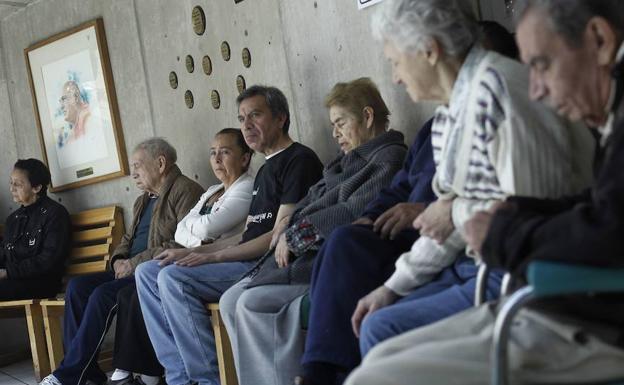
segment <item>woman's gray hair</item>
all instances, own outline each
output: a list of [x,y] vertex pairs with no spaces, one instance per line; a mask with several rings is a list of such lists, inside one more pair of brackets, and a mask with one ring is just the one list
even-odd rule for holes
[[413,53],[427,50],[433,40],[437,41],[446,55],[454,57],[462,57],[478,39],[479,35],[478,25],[472,15],[469,0],[387,0],[373,16],[372,21],[373,35],[379,40],[390,40],[400,51]]
[[620,40],[624,31],[624,0],[522,0],[516,8],[517,21],[521,20],[529,10],[537,9],[545,13],[552,29],[557,33],[572,47],[580,47],[583,43],[583,37],[587,24],[592,17],[601,17],[608,21],[611,26],[618,32]]
[[143,141],[135,146],[134,152],[141,150],[145,151],[152,159],[155,159],[161,155],[165,157],[167,164],[172,165],[176,163],[177,159],[177,153],[174,147],[168,142],[163,138],[159,137],[155,137]]

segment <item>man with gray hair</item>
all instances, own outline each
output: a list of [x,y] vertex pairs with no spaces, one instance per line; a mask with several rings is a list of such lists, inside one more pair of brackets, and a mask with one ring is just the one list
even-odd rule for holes
[[[620,0],[528,0],[520,10],[517,37],[523,61],[530,66],[530,95],[535,100],[546,102],[561,115],[573,121],[582,121],[598,129],[600,149],[597,159],[597,177],[591,189],[580,196],[554,200],[514,197],[486,212],[478,212],[466,225],[466,237],[469,245],[491,266],[504,268],[523,280],[526,266],[533,260],[547,260],[610,267],[624,267],[624,239],[621,232],[624,227],[624,174],[621,170],[624,158],[624,3]],[[508,363],[513,383],[599,383],[624,377],[624,298],[620,295],[605,296],[580,296],[549,300],[519,312],[511,329]],[[346,384],[483,384],[488,382],[490,367],[489,356],[498,304],[486,304],[430,326],[401,335],[377,346],[348,380]]]
[[177,223],[189,212],[204,191],[201,186],[182,174],[176,163],[177,157],[176,151],[168,142],[161,138],[152,138],[142,142],[135,147],[131,159],[131,175],[137,186],[143,192],[136,200],[134,204],[132,224],[113,253],[109,271],[74,278],[69,282],[65,296],[64,337],[65,356],[59,367],[50,375],[42,380],[41,385],[69,385],[89,383],[100,384],[105,382],[107,377],[98,366],[96,358],[104,335],[110,325],[117,306],[117,295],[120,290],[135,285],[134,270],[141,263],[148,260],[166,248],[177,247],[173,237]]

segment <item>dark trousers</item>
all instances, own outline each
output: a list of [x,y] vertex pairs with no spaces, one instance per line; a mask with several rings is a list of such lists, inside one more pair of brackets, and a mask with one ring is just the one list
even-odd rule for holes
[[153,376],[163,376],[164,370],[157,358],[146,328],[136,289],[136,283],[121,289],[117,296],[118,307],[117,312],[116,332],[114,350],[113,366],[118,369],[122,369],[130,372]]
[[26,299],[39,299],[55,297],[61,287],[61,278],[55,278],[50,279],[42,278],[37,278],[35,279],[21,279],[11,280],[13,279],[0,280],[0,301],[6,301]]
[[349,370],[360,364],[360,354],[358,341],[353,333],[350,321],[352,314],[356,307],[358,300],[385,282],[394,270],[394,263],[401,253],[409,250],[418,236],[417,231],[405,230],[393,241],[381,239],[378,234],[372,231],[372,226],[347,225],[336,228],[324,243],[315,260],[310,290],[311,310],[304,355],[302,360],[303,364],[315,362],[330,363]]
[[81,385],[88,379],[96,383],[102,383],[106,380],[106,376],[97,364],[97,357],[101,342],[112,321],[115,311],[118,291],[125,287],[134,283],[134,275],[120,279],[115,279],[113,272],[102,272],[74,278],[69,282],[65,296],[64,339],[65,356],[59,367],[53,373],[63,385]]

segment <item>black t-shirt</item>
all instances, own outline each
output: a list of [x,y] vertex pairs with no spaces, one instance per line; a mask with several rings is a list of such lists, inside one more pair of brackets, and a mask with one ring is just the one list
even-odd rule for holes
[[322,176],[322,164],[317,156],[310,148],[298,143],[294,143],[275,156],[269,158],[257,173],[254,183],[253,196],[249,213],[250,219],[246,230],[243,235],[241,244],[272,230],[275,222],[279,206],[283,204],[295,204],[306,196],[308,189],[316,183]]

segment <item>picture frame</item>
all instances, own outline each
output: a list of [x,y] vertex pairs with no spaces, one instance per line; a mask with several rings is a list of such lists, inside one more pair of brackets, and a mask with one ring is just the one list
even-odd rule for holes
[[51,182],[50,191],[56,192],[79,187],[127,175],[129,169],[113,78],[105,35],[103,19],[97,18],[64,32],[52,36],[29,47],[24,50],[37,127],[44,160],[51,172]]

